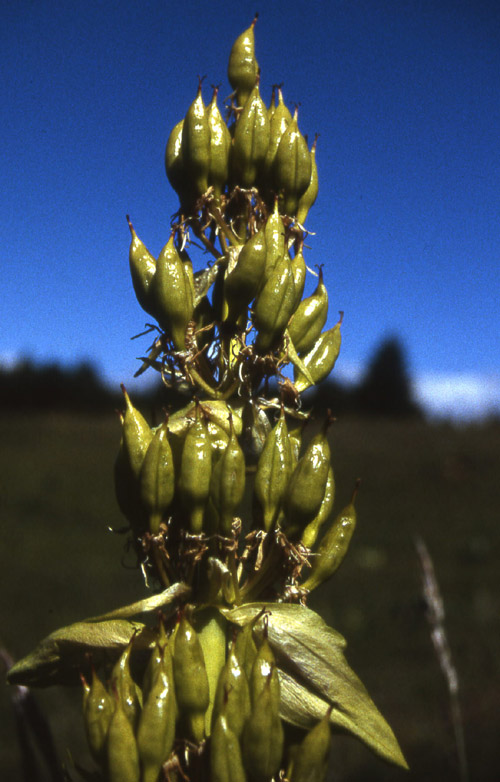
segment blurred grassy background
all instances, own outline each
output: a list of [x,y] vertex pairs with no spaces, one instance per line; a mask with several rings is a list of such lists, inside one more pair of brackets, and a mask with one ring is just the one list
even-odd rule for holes
[[[423,536],[432,557],[447,611],[446,626],[460,680],[462,706],[471,780],[498,780],[498,716],[500,712],[500,594],[498,568],[500,549],[500,423],[457,428],[420,422],[345,420],[336,423],[331,431],[338,509],[347,502],[357,476],[363,479],[358,499],[359,523],[348,557],[333,581],[311,597],[309,604],[348,639],[347,658],[394,730],[411,767],[410,774],[388,767],[351,737],[336,737],[332,754],[332,778],[342,782],[358,780],[459,780],[446,685],[433,651],[421,596],[419,566],[413,542],[415,533]],[[132,554],[124,551],[124,538],[107,531],[123,523],[113,497],[112,468],[119,436],[117,419],[87,416],[18,416],[0,418],[0,501],[3,539],[0,554],[2,597],[0,604],[0,642],[18,658],[55,628],[139,598],[145,591]],[[80,713],[80,692],[57,689],[35,692],[48,716],[62,757],[70,751],[76,759],[86,756]],[[0,685],[0,716],[3,738],[0,750],[0,778],[16,782],[21,779],[15,727],[7,686]]]

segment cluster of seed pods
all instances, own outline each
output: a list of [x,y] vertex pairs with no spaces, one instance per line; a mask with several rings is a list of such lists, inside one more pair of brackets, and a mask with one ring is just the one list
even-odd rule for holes
[[[201,80],[194,101],[170,134],[165,155],[166,173],[180,200],[168,240],[157,259],[149,252],[131,224],[130,271],[138,303],[156,322],[148,327],[156,335],[137,375],[151,367],[159,371],[166,386],[187,394],[184,408],[168,411],[160,425],[152,428],[125,392],[121,443],[114,470],[117,501],[130,527],[132,544],[148,582],[163,589],[182,581],[190,587],[189,603],[152,631],[155,639],[146,664],[134,670],[134,638],[108,676],[106,687],[94,670],[89,683],[83,677],[85,721],[90,748],[106,779],[139,782],[186,779],[216,782],[324,781],[330,743],[329,711],[296,743],[289,742],[280,711],[280,684],[276,659],[267,638],[265,615],[237,630],[220,611],[255,601],[300,601],[338,570],[356,524],[354,498],[334,516],[335,483],[327,431],[331,419],[311,438],[303,435],[308,415],[301,410],[301,393],[330,374],[340,351],[340,321],[327,330],[328,296],[319,264],[315,290],[304,298],[307,270],[305,259],[306,217],[317,196],[316,140],[310,148],[299,130],[297,113],[286,108],[281,87],[275,87],[269,108],[262,102],[254,42],[254,23],[233,43],[227,72],[232,89],[224,119],[217,105],[219,88],[205,106]],[[200,243],[212,260],[196,271],[189,252]]]

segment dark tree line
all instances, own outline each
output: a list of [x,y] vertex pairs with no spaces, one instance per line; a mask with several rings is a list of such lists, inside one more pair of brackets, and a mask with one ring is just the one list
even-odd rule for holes
[[[62,367],[56,363],[38,365],[29,360],[24,360],[11,369],[0,369],[0,413],[8,410],[86,412],[107,413],[124,405],[119,388],[113,390],[106,386],[90,363],[83,362],[74,367]],[[356,385],[347,386],[332,380],[326,381],[318,388],[304,394],[304,407],[314,406],[319,413],[329,408],[335,415],[342,414],[395,417],[412,417],[420,415],[420,410],[413,398],[410,379],[403,348],[397,338],[389,338],[382,343],[373,357],[363,378]],[[134,395],[134,403],[144,409],[159,409],[171,406],[177,409],[182,403],[182,397],[169,392],[159,383],[153,390]]]

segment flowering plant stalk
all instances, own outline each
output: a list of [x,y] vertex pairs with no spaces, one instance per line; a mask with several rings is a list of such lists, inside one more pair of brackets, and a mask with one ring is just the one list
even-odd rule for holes
[[[9,681],[31,686],[82,682],[84,723],[96,770],[91,778],[120,782],[197,781],[320,782],[326,778],[332,729],[350,732],[388,762],[407,767],[396,738],[343,656],[345,640],[306,605],[309,593],[331,577],[342,562],[356,524],[355,489],[347,506],[334,513],[335,483],[327,432],[331,417],[311,440],[301,442],[309,414],[301,409],[301,393],[329,375],[339,354],[341,319],[327,330],[328,298],[321,267],[312,273],[304,258],[307,218],[317,196],[316,140],[310,149],[277,86],[268,108],[261,99],[254,41],[255,18],[230,49],[228,75],[233,91],[224,119],[218,107],[218,87],[205,105],[201,80],[194,100],[167,140],[165,159],[167,177],[180,198],[169,238],[157,259],[147,250],[131,223],[130,270],[138,302],[156,322],[146,328],[154,337],[137,375],[151,368],[159,372],[166,386],[186,395],[186,405],[168,413],[158,427],[151,427],[123,389],[122,437],[115,466],[116,496],[151,595],[137,602],[55,631],[9,671]],[[197,270],[190,256],[201,247],[210,260]],[[316,290],[303,298],[307,272],[317,276]],[[248,489],[253,497],[251,517],[241,511]]]

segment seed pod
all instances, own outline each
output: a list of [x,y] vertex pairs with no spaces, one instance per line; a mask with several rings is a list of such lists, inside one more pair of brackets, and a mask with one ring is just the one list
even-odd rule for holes
[[151,285],[156,269],[156,260],[147,249],[143,243],[138,237],[128,215],[127,220],[131,234],[131,242],[129,252],[129,264],[134,290],[138,301],[141,307],[149,314],[155,317],[154,304],[151,294]]
[[300,303],[288,326],[288,332],[297,353],[302,354],[307,353],[311,350],[318,339],[325,324],[328,311],[328,293],[323,281],[323,272],[320,266],[318,284],[314,293]]
[[[164,665],[164,648],[168,645],[170,640],[166,635],[163,621],[160,616],[158,632],[158,636],[144,673],[142,684],[143,701],[145,702],[150,692],[152,685],[157,673]],[[170,660],[171,658],[171,649],[169,649]]]
[[311,177],[308,188],[300,198],[298,204],[297,214],[296,217],[299,224],[303,225],[309,211],[314,204],[316,200],[318,192],[318,176],[316,160],[316,156],[317,136],[316,136],[310,152],[311,160]]
[[124,395],[126,406],[126,410],[123,419],[123,427],[122,431],[123,439],[123,449],[132,473],[135,479],[138,480],[145,455],[153,436],[151,429],[146,421],[139,411],[133,407],[128,394],[123,384],[121,387]]
[[267,638],[267,626],[266,627],[265,634],[257,651],[249,681],[249,686],[252,705],[255,705],[264,689],[269,689],[273,704],[279,704],[280,700],[280,689],[279,678],[275,658]]
[[168,429],[166,423],[157,429],[145,455],[140,474],[140,489],[142,502],[149,521],[149,530],[153,535],[158,533],[160,524],[173,499],[175,486],[174,477],[174,466],[172,452],[168,440]]
[[317,555],[313,560],[310,574],[302,586],[306,590],[311,591],[321,584],[333,575],[343,561],[356,525],[356,511],[354,505],[358,485],[357,483],[350,502],[337,516],[319,544]]
[[293,277],[295,288],[294,305],[293,312],[297,309],[300,304],[305,286],[306,272],[306,266],[302,252],[302,247],[296,253],[291,263]]
[[184,721],[189,732],[197,743],[203,740],[205,733],[205,713],[209,705],[209,686],[203,652],[197,634],[186,617],[182,615],[176,630],[173,657],[173,673],[175,685],[175,693],[180,715]]
[[240,738],[244,723],[251,711],[250,693],[248,680],[238,658],[233,644],[219,678],[216,691],[212,718],[214,722],[222,716],[226,718],[231,730]]
[[234,135],[231,159],[232,178],[235,185],[245,188],[250,188],[254,186],[263,168],[269,144],[269,136],[270,130],[266,107],[260,95],[258,81],[257,81],[236,123]]
[[326,488],[330,466],[330,450],[325,430],[312,439],[291,475],[285,496],[285,518],[282,525],[284,532],[291,541],[299,538],[309,523],[313,521],[320,509]]
[[292,464],[294,469],[299,459],[302,441],[303,423],[301,426],[297,427],[289,432],[289,439],[291,447],[292,455]]
[[253,322],[259,333],[255,341],[255,348],[260,352],[266,352],[274,347],[281,338],[295,307],[295,286],[292,268],[287,252],[276,265],[269,277],[262,290],[257,297],[254,308]]
[[262,520],[263,528],[267,531],[274,529],[280,524],[283,514],[282,507],[286,489],[293,467],[293,457],[285,417],[284,409],[282,408],[279,420],[267,438],[258,463],[254,487],[255,495],[262,512]]
[[252,621],[239,630],[236,636],[234,651],[248,682],[251,676],[254,663],[257,656],[257,648],[253,636],[253,628],[256,621]]
[[134,638],[133,636],[113,668],[110,681],[111,690],[114,694],[133,728],[135,729],[140,712],[142,697],[140,689],[132,677],[130,669],[130,659]]
[[272,90],[270,105],[268,111],[268,118],[270,122],[271,122],[276,106],[276,90],[278,87],[278,85],[273,85]]
[[210,166],[210,134],[207,113],[202,97],[201,81],[200,80],[196,97],[185,116],[182,134],[181,150],[184,173],[192,185],[196,198],[204,194],[208,188],[208,177]]
[[244,770],[239,741],[229,720],[225,715],[221,714],[214,722],[210,743],[210,769],[212,782],[246,782],[246,775]]
[[92,679],[89,686],[82,675],[81,677],[84,690],[83,711],[85,730],[90,751],[93,757],[99,765],[103,764],[106,756],[106,741],[110,723],[114,708],[113,700],[99,678],[92,665]]
[[232,47],[229,59],[228,70],[228,79],[232,87],[236,92],[237,101],[239,106],[244,106],[251,92],[255,85],[259,71],[258,64],[255,58],[255,50],[254,27],[257,20],[257,14],[249,27],[237,38]]
[[140,767],[138,751],[133,729],[120,699],[118,699],[110,723],[107,740],[107,756],[108,782],[140,782]]
[[184,123],[184,118],[173,127],[168,140],[165,152],[165,166],[167,177],[171,185],[176,192],[181,203],[181,207],[189,206],[191,201],[194,200],[194,194],[190,192],[190,181],[188,177],[183,163],[182,146],[182,138]]
[[284,103],[281,88],[278,88],[278,102],[270,119],[270,134],[269,145],[266,156],[265,165],[266,178],[270,177],[272,170],[274,161],[278,147],[282,137],[292,120],[290,112]]
[[[243,498],[245,486],[245,458],[231,423],[231,434],[225,450],[213,469],[210,488],[211,499],[219,517],[219,534],[226,536],[231,536],[233,518],[237,509]],[[232,414],[230,418],[232,423]]]
[[231,136],[217,106],[218,87],[215,86],[211,102],[208,107],[207,114],[210,138],[210,162],[208,176],[208,185],[214,187],[214,194],[216,203],[219,203],[221,194],[224,189],[228,179],[229,171],[229,156],[231,145]]
[[203,654],[208,682],[209,696],[209,704],[205,714],[205,734],[209,736],[212,722],[212,713],[218,681],[226,660],[227,641],[226,636],[227,622],[216,608],[206,608],[195,613],[192,619]]
[[176,707],[173,678],[172,662],[168,645],[161,648],[161,661],[144,704],[140,717],[137,732],[137,745],[142,769],[141,782],[156,782],[162,767],[168,758],[172,750],[175,736],[175,727]]
[[279,770],[283,753],[284,739],[283,727],[279,715],[279,699],[276,703],[270,684],[271,674],[253,706],[251,714],[245,724],[242,735],[242,750],[244,765],[250,779],[254,782],[269,782]]
[[224,292],[227,304],[227,320],[231,323],[235,323],[244,312],[259,290],[266,268],[267,260],[267,249],[265,232],[263,227],[245,243],[241,249],[235,266],[227,276],[224,283]]
[[188,324],[192,318],[194,306],[192,286],[181,258],[174,244],[174,233],[162,250],[158,258],[155,276],[152,285],[158,321],[161,327],[172,339],[175,349],[179,351],[185,350],[185,335]]
[[[126,449],[123,435],[122,435],[118,452],[114,465],[114,479],[115,495],[120,509],[130,525],[135,538],[141,538],[147,527],[147,520],[145,517],[143,506],[141,501],[138,478],[134,475]],[[123,416],[120,415],[122,422],[123,427]]]
[[265,227],[266,251],[266,265],[264,278],[266,282],[277,263],[283,258],[285,252],[285,234],[283,222],[278,210],[278,200],[275,199],[274,209],[267,221]]
[[314,519],[307,525],[302,534],[301,541],[304,546],[311,548],[315,542],[321,526],[326,522],[329,517],[333,507],[335,494],[335,483],[333,470],[330,466],[324,495],[318,513]]
[[282,136],[274,159],[273,174],[273,179],[276,190],[283,193],[283,205],[282,212],[290,216],[296,216],[299,200],[306,191],[310,183],[312,166],[310,153],[306,142],[298,128],[297,119],[298,113],[296,109],[293,119]]
[[190,529],[193,534],[201,534],[203,527],[204,508],[209,495],[211,472],[211,443],[206,425],[202,419],[198,408],[196,419],[188,431],[183,445],[179,480],[179,495],[183,506],[189,516]]
[[330,707],[325,715],[306,735],[294,754],[291,782],[325,782],[328,768],[328,762],[331,746],[331,739],[330,716],[333,707]]
[[[315,384],[320,383],[332,370],[339,355],[341,343],[341,337],[340,328],[342,321],[343,313],[340,313],[341,317],[334,327],[322,333],[311,350],[303,357],[303,363],[308,370]],[[294,367],[294,384],[297,391],[301,393],[311,385],[310,381],[305,377],[301,371]]]

